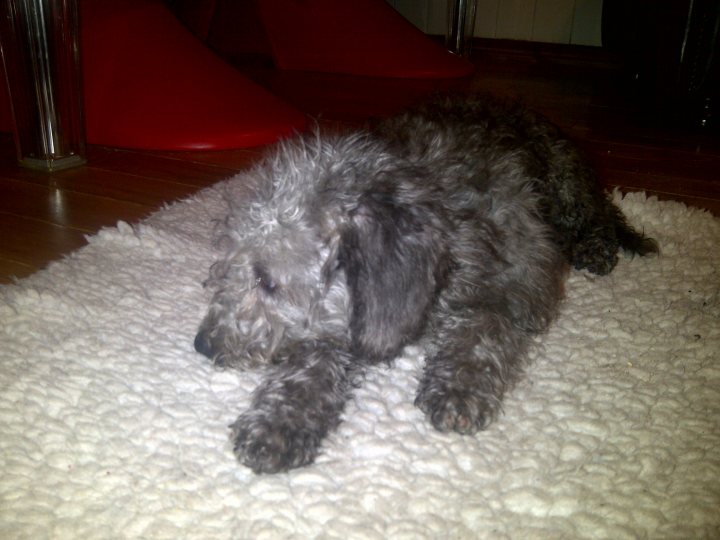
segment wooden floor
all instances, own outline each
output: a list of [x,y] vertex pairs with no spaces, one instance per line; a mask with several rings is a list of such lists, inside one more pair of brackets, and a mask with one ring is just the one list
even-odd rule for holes
[[[520,98],[555,121],[578,142],[598,169],[601,181],[609,188],[618,187],[625,191],[644,190],[665,199],[674,199],[707,209],[720,216],[720,137],[666,126],[660,120],[642,112],[612,63],[589,49],[492,47],[479,49],[474,57],[478,73],[469,81],[454,84],[461,90],[481,90]],[[250,165],[260,155],[262,148],[214,152],[151,152],[90,146],[86,166],[49,175],[16,166],[11,135],[0,133],[0,282],[27,275],[85,243],[85,237],[102,227],[115,225],[118,220],[136,222],[166,203],[187,196]],[[412,81],[367,80],[351,77],[277,73],[271,70],[253,68],[246,72],[324,124],[343,127],[389,113],[447,84]]]

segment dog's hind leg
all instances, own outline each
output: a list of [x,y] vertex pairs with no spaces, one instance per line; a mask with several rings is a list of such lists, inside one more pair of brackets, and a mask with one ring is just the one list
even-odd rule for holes
[[552,156],[545,180],[536,184],[536,189],[543,195],[542,202],[543,213],[546,219],[554,228],[557,242],[568,260],[576,269],[586,269],[598,275],[608,274],[617,264],[619,248],[631,254],[644,255],[657,252],[657,243],[630,227],[625,217],[600,186],[595,173],[576,149],[566,141],[560,140],[550,146]]
[[239,417],[233,425],[231,437],[235,453],[239,461],[257,473],[273,473],[307,465],[313,462],[326,435],[339,424],[342,411],[353,387],[352,379],[357,367],[351,356],[326,342],[296,344],[292,350],[283,352],[287,357],[281,366],[274,369],[254,393],[251,407]]

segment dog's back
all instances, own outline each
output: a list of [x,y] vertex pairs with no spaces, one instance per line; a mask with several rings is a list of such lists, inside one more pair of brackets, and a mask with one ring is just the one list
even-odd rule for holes
[[[537,209],[554,231],[555,240],[568,261],[577,269],[585,269],[600,275],[608,274],[617,263],[617,252],[621,248],[629,253],[643,255],[657,251],[657,243],[632,228],[598,183],[594,172],[580,152],[556,127],[542,116],[514,103],[501,102],[485,95],[465,100],[438,100],[380,123],[375,131],[405,157],[413,161],[428,162],[439,156],[446,162],[445,170],[450,174],[465,176],[480,190],[500,190],[513,182],[512,190],[518,190],[518,183],[527,185],[539,196]],[[455,166],[446,166],[454,158]]]

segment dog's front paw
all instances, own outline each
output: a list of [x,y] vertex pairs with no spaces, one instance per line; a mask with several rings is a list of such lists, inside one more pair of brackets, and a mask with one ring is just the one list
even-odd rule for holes
[[317,454],[321,438],[309,430],[271,419],[265,418],[256,411],[249,411],[239,417],[232,426],[231,438],[235,455],[240,462],[251,469],[256,473],[276,473],[307,465],[313,462]]
[[415,401],[415,405],[424,412],[429,420],[436,429],[443,432],[454,431],[461,434],[472,434],[484,429],[496,418],[500,407],[499,400],[491,396],[486,396],[481,393],[463,388],[453,388],[446,386],[439,388],[434,385],[426,384],[420,390]]

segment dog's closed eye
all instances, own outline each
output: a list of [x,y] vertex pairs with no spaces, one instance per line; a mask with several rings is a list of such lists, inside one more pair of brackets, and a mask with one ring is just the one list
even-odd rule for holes
[[253,269],[256,286],[260,287],[266,294],[273,294],[277,290],[279,285],[272,277],[265,266],[260,263],[253,264]]

